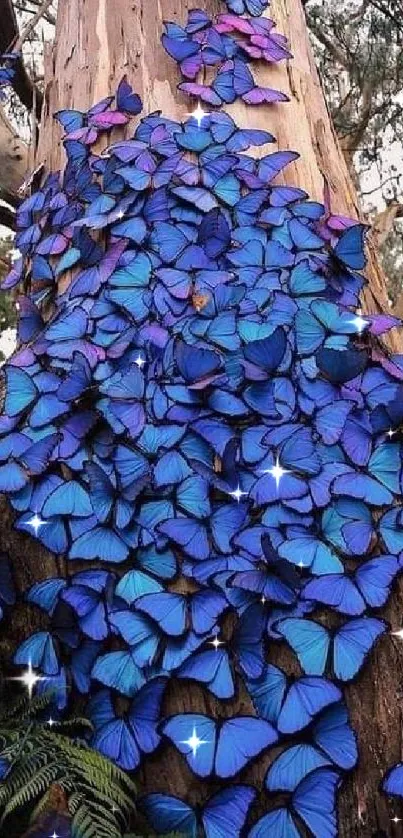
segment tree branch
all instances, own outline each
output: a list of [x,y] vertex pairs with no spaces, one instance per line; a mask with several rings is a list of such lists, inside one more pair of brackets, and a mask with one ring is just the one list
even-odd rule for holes
[[[19,36],[19,32],[17,20],[12,0],[0,0],[0,54],[7,52],[11,44],[15,43]],[[16,63],[16,74],[13,83],[13,87],[17,95],[22,103],[28,110],[32,111],[34,104],[34,84],[27,73],[21,60]],[[42,104],[42,95],[39,89],[36,93],[36,111],[38,119],[40,119]]]
[[20,52],[23,44],[34,30],[37,24],[46,13],[54,0],[43,0],[38,9],[17,38],[11,46],[14,51]]
[[7,227],[13,231],[16,229],[15,224],[15,215],[14,211],[10,208],[4,205],[0,205],[0,225]]
[[340,47],[335,44],[326,34],[322,29],[314,17],[309,16],[307,20],[309,28],[312,33],[316,38],[342,67],[348,69],[349,65],[348,59]]

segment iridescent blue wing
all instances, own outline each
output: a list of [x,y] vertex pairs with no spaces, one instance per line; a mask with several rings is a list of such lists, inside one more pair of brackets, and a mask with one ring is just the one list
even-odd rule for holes
[[70,480],[62,484],[54,490],[45,503],[42,511],[45,518],[50,518],[60,515],[70,515],[74,517],[90,517],[93,513],[93,508],[88,493],[81,484],[74,480]]
[[116,96],[116,101],[117,109],[131,115],[136,115],[140,113],[142,109],[142,102],[140,96],[133,92],[131,85],[128,83],[126,75],[121,80],[118,86]]
[[229,833],[234,838],[239,838],[244,827],[250,807],[256,795],[255,789],[245,785],[234,785],[219,792],[209,799],[203,810],[202,817],[206,838],[228,838]]
[[360,270],[364,268],[366,263],[366,259],[364,249],[364,239],[365,233],[368,227],[362,224],[357,224],[343,231],[334,249],[334,254],[345,266],[351,270]]
[[151,753],[158,747],[160,740],[160,736],[157,732],[157,726],[160,716],[161,705],[167,683],[167,679],[161,678],[155,678],[141,688],[133,700],[128,716],[128,722],[133,733],[138,746],[141,752],[146,753]]
[[345,770],[350,770],[355,766],[358,756],[356,737],[349,723],[348,713],[344,704],[339,702],[327,709],[315,723],[313,730],[313,737],[315,742],[322,750],[336,765]]
[[314,717],[325,708],[341,699],[341,692],[337,686],[327,679],[313,676],[306,676],[296,680],[289,688],[277,720],[277,727],[283,734],[292,734],[309,725]]
[[284,672],[271,664],[267,664],[259,678],[246,680],[246,686],[251,697],[254,706],[260,716],[270,722],[276,725],[280,714],[287,688],[287,679]]
[[186,628],[187,620],[187,608],[186,597],[182,595],[164,591],[160,593],[150,594],[143,596],[136,601],[136,608],[149,616],[157,623],[163,632],[172,636],[179,636],[183,634]]
[[301,838],[301,833],[297,828],[288,810],[284,808],[275,809],[268,814],[262,817],[252,828],[249,833],[248,838],[266,838],[271,834],[277,838]]
[[5,370],[6,382],[6,388],[4,408],[6,414],[11,417],[16,416],[31,406],[38,397],[38,391],[34,381],[24,370],[11,366],[7,366]]
[[342,681],[349,681],[359,672],[377,639],[385,632],[387,627],[384,621],[373,618],[360,618],[350,621],[337,631],[334,638],[333,657],[333,665],[335,676]]
[[30,665],[46,675],[53,676],[58,674],[60,668],[58,661],[55,646],[50,632],[36,632],[20,644],[14,655],[13,662],[17,665]]
[[144,675],[134,661],[131,652],[125,652],[111,652],[101,656],[97,659],[91,673],[92,677],[106,686],[110,687],[127,696],[133,697],[144,683]]
[[389,770],[384,779],[382,784],[382,788],[385,793],[389,795],[395,795],[403,798],[403,763],[400,763]]
[[281,620],[277,627],[278,632],[287,642],[296,654],[301,665],[305,673],[309,675],[322,675],[325,670],[329,653],[330,637],[327,629],[319,624],[309,620],[294,618]]
[[341,783],[341,778],[339,773],[329,768],[321,768],[314,771],[305,778],[296,789],[292,798],[292,806],[295,811],[314,835],[319,835],[323,838],[337,838],[337,821],[336,795]]
[[154,793],[145,796],[139,800],[140,807],[144,812],[151,826],[161,834],[176,832],[189,838],[197,838],[197,830],[198,826],[196,816],[192,808],[187,804],[178,798],[163,794]]
[[227,778],[235,776],[247,763],[268,747],[274,744],[278,738],[278,734],[269,722],[249,716],[238,716],[224,721],[218,735],[217,747],[215,761],[215,772],[219,778]]
[[198,634],[206,634],[212,630],[218,618],[228,606],[225,596],[215,591],[207,590],[209,591],[199,591],[191,596],[190,605],[191,619],[193,630]]
[[184,755],[188,765],[192,772],[201,777],[209,777],[214,771],[214,763],[216,748],[216,722],[204,715],[188,713],[174,716],[167,720],[162,727],[162,733],[171,740],[180,753]]
[[298,785],[308,774],[317,769],[322,767],[331,765],[330,761],[325,755],[320,753],[316,748],[309,744],[300,744],[289,748],[281,753],[275,760],[270,767],[265,779],[265,783],[267,790],[271,792],[282,791],[294,792]]
[[394,556],[388,555],[381,555],[362,564],[355,572],[355,581],[368,606],[373,608],[380,607],[385,604],[389,596],[391,586],[397,574],[400,573],[401,569],[397,560]]
[[176,673],[176,677],[186,679],[194,680],[205,685],[217,698],[223,699],[233,697],[235,689],[234,682],[227,652],[224,649],[218,648],[197,653],[189,657]]

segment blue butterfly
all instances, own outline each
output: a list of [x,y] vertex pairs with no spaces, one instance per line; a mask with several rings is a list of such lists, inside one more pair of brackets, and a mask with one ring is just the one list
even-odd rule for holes
[[95,732],[91,741],[92,746],[124,770],[129,771],[136,769],[140,763],[143,754],[152,753],[158,746],[160,742],[160,736],[157,732],[157,725],[159,717],[161,704],[166,686],[166,679],[157,678],[140,688],[124,717],[118,717],[115,712],[110,691],[102,690],[91,699],[87,708],[90,720],[94,726]]
[[218,647],[214,649],[197,652],[189,657],[176,672],[176,677],[183,679],[194,680],[206,686],[209,691],[219,699],[225,699],[233,697],[235,693],[235,687],[228,654],[226,651]]
[[285,672],[268,663],[259,679],[246,679],[246,685],[255,707],[260,716],[275,725],[280,732],[286,734],[292,734],[303,729],[312,722],[315,716],[328,706],[340,701],[341,695],[339,688],[327,679],[313,676],[305,676],[289,683]]
[[208,799],[201,811],[196,810],[178,798],[168,795],[155,793],[147,795],[140,800],[140,807],[144,811],[151,826],[161,834],[176,832],[189,838],[196,838],[202,827],[206,838],[227,838],[229,833],[235,838],[240,838],[251,805],[257,793],[252,787],[244,785],[234,785],[229,788],[220,791]]
[[352,270],[360,270],[364,268],[366,263],[366,259],[364,249],[364,240],[365,234],[368,228],[367,225],[357,224],[343,231],[334,249],[335,256],[348,268]]
[[168,737],[184,756],[191,770],[200,777],[206,777],[214,774],[222,779],[235,776],[248,762],[277,741],[278,736],[274,728],[266,721],[246,716],[237,716],[219,724],[207,716],[189,713],[171,717],[161,725],[161,729],[164,735]]
[[384,621],[373,618],[359,618],[348,622],[340,629],[332,633],[320,624],[309,620],[289,618],[281,621],[278,625],[277,629],[279,633],[287,642],[296,654],[305,673],[309,675],[322,675],[329,664],[337,679],[343,681],[351,681],[362,668],[368,654],[377,640],[386,630],[386,625]]
[[52,637],[49,632],[43,631],[32,635],[20,644],[15,653],[13,659],[14,664],[19,666],[26,665],[30,665],[38,670],[47,676],[56,676],[59,672],[59,664],[55,645]]
[[393,580],[401,570],[398,560],[393,556],[385,556],[372,559],[361,565],[355,572],[353,578],[343,574],[325,576],[309,581],[303,589],[302,596],[309,600],[313,600],[331,606],[341,613],[352,616],[363,614],[368,606],[377,607],[384,605],[388,598]]
[[157,622],[161,630],[165,633],[172,636],[179,636],[185,633],[188,622],[197,634],[203,634],[210,633],[218,618],[228,606],[225,598],[222,594],[211,591],[200,591],[187,597],[185,595],[166,592],[147,594],[136,600],[136,609],[140,610]]
[[297,823],[294,819],[294,815],[301,819],[312,834],[321,838],[336,838],[338,831],[337,826],[336,795],[341,783],[340,774],[326,766],[317,769],[308,774],[296,787],[291,796],[288,806],[275,809],[264,816],[254,825],[249,833],[249,838],[265,838],[269,835],[278,836],[287,836],[287,838],[301,838],[302,834]]
[[98,657],[92,669],[91,676],[106,686],[116,690],[126,696],[133,697],[145,682],[144,676],[140,669],[135,662],[131,652],[118,651],[105,654]]
[[399,763],[390,769],[385,776],[382,783],[382,789],[386,794],[395,796],[403,797],[403,763]]

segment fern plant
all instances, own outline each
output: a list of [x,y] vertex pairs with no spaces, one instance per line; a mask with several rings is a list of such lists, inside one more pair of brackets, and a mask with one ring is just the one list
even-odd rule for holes
[[120,838],[128,828],[135,809],[136,788],[130,778],[122,771],[87,745],[85,737],[91,729],[88,720],[79,718],[70,719],[50,726],[38,718],[50,704],[51,696],[43,696],[33,701],[20,700],[9,709],[0,703],[0,770],[2,777],[0,784],[0,834],[22,834],[12,832],[13,823],[27,821],[32,824],[48,819],[55,806],[55,789],[63,805],[58,814],[66,819],[72,838]]

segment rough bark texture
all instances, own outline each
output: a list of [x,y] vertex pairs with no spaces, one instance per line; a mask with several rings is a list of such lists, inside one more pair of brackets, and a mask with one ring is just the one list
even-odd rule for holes
[[[52,113],[62,107],[86,108],[115,89],[116,83],[125,72],[142,96],[146,113],[160,108],[169,117],[184,116],[189,108],[188,100],[176,92],[177,76],[174,64],[166,55],[159,42],[163,19],[185,22],[187,9],[195,5],[194,0],[63,0],[60,4],[55,47],[47,53],[43,117],[39,147],[39,161],[45,160],[47,167],[59,168],[62,161],[59,127],[52,119]],[[230,109],[239,124],[265,128],[276,134],[280,149],[297,149],[302,159],[288,168],[284,180],[305,189],[315,199],[322,199],[324,174],[331,189],[333,210],[352,215],[358,214],[356,197],[327,112],[310,49],[300,0],[273,0],[271,12],[280,31],[288,36],[295,59],[287,65],[260,70],[260,81],[291,94],[291,103],[276,107],[251,109],[239,104]],[[340,837],[351,838],[398,834],[390,819],[394,812],[384,797],[379,794],[378,785],[384,769],[401,757],[400,673],[402,669],[401,641],[385,636],[357,685],[350,687],[348,697],[354,725],[359,735],[361,755],[360,768],[345,786],[340,805]],[[149,788],[185,794],[196,802],[209,790],[193,777],[172,748],[149,761],[141,779]],[[29,577],[42,578],[55,570],[62,572],[64,563],[49,557],[25,536],[11,535],[7,520],[3,517],[4,543],[16,557],[22,582],[26,583]],[[239,708],[248,711],[247,697],[241,693],[231,708],[220,708],[198,688],[174,687],[168,699],[167,711],[195,710],[228,715]],[[373,311],[386,306],[385,282],[370,246],[369,286],[365,296],[366,309]],[[245,771],[242,780],[260,782],[268,765],[266,756],[252,769]],[[400,627],[402,599],[396,594],[388,615],[394,629]],[[30,628],[19,613],[14,618],[15,639]],[[211,14],[224,10],[218,0],[204,0],[200,5]],[[256,813],[268,804],[262,797]]]

